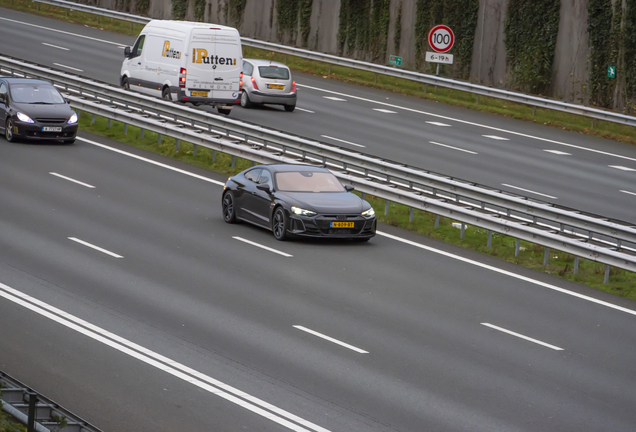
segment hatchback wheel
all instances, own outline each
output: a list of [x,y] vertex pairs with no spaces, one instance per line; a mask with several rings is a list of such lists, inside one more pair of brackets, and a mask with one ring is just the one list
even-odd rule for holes
[[287,223],[287,218],[284,210],[282,207],[278,207],[274,213],[273,220],[272,229],[274,236],[276,240],[283,241],[288,238],[286,227]]
[[241,95],[240,103],[242,107],[246,108],[250,108],[252,106],[252,102],[250,100],[248,95],[246,91],[243,91]]
[[228,191],[223,195],[222,203],[222,207],[223,215],[225,222],[231,224],[236,222],[236,219],[234,203],[234,198],[232,192]]
[[6,122],[5,127],[5,136],[7,141],[10,142],[15,142],[16,140],[13,129],[14,128],[14,124],[13,120],[9,118]]
[[296,105],[295,104],[293,105],[286,105],[284,106],[285,110],[285,111],[289,112],[293,112],[295,109]]

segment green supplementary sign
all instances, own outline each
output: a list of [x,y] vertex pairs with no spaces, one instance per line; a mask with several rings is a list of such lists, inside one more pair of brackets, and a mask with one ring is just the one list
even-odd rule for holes
[[607,71],[607,77],[610,78],[615,79],[616,77],[616,67],[614,66],[608,66]]
[[402,57],[396,56],[394,55],[390,55],[389,58],[389,64],[393,66],[402,66]]

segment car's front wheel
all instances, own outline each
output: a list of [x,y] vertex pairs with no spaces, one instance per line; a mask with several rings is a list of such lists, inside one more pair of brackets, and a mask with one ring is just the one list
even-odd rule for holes
[[274,236],[276,240],[283,241],[288,238],[286,226],[287,226],[287,218],[284,210],[282,207],[278,207],[275,211],[273,217],[272,225],[272,229]]
[[15,142],[16,138],[14,134],[14,124],[13,120],[10,118],[6,120],[5,127],[5,137],[8,142]]
[[235,208],[234,203],[234,197],[231,191],[227,191],[223,196],[222,203],[222,208],[224,220],[227,224],[228,223],[232,224],[236,222]]
[[127,91],[130,90],[130,86],[128,77],[123,77],[122,82],[122,88]]

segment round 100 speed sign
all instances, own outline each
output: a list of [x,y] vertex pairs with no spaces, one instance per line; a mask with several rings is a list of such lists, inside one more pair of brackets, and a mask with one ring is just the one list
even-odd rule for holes
[[453,47],[455,38],[452,30],[448,26],[444,25],[435,25],[430,31],[428,35],[428,40],[429,44],[433,50],[440,53],[444,53],[448,51]]

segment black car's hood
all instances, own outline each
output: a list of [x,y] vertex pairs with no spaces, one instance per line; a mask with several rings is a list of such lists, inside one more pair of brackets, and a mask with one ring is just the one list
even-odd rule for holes
[[283,194],[288,197],[287,201],[293,205],[301,206],[304,209],[313,211],[324,214],[343,214],[341,213],[360,214],[363,210],[363,205],[364,201],[356,195],[348,192],[334,193],[330,193],[284,192]]
[[34,119],[38,117],[47,118],[70,118],[73,112],[69,105],[65,103],[59,104],[39,104],[17,103],[14,102],[12,105],[14,109],[23,113]]

